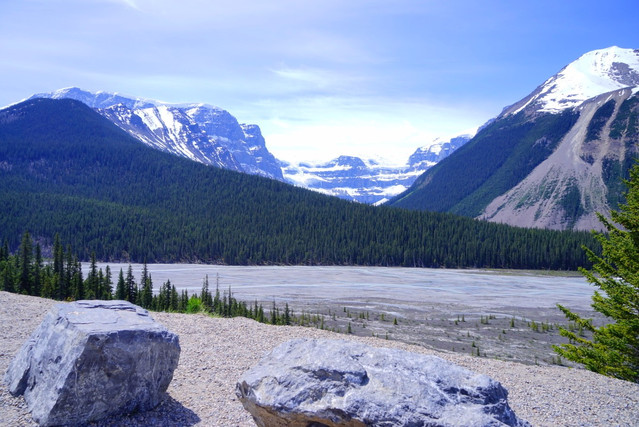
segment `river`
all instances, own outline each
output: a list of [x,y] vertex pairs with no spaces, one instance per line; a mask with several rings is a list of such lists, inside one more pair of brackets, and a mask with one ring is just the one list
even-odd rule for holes
[[[346,301],[385,300],[418,306],[431,302],[482,307],[512,306],[525,308],[544,307],[554,307],[558,303],[585,310],[590,306],[593,289],[582,276],[574,275],[550,274],[543,272],[484,270],[433,269],[384,267],[302,266],[225,266],[198,264],[148,264],[156,292],[167,279],[180,291],[185,288],[191,293],[200,291],[205,276],[208,275],[211,292],[218,282],[222,292],[231,287],[235,297],[241,300],[279,301]],[[114,284],[121,268],[126,275],[128,264],[111,263]],[[142,264],[131,264],[137,281],[141,276]],[[90,265],[84,262],[83,267],[85,278]],[[107,264],[98,264],[102,269]]]

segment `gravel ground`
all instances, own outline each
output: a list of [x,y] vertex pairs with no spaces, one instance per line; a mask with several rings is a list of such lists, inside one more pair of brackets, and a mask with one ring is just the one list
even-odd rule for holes
[[[235,383],[243,372],[255,364],[263,354],[282,342],[299,337],[345,339],[345,335],[309,328],[264,325],[244,318],[220,319],[199,315],[152,313],[153,317],[179,335],[182,350],[179,364],[164,402],[153,411],[124,418],[101,421],[97,426],[251,426],[255,425],[235,396]],[[508,389],[510,405],[519,416],[537,426],[609,426],[614,425],[639,426],[639,385],[605,377],[580,369],[550,366],[536,366],[434,351],[398,342],[373,338],[351,337],[375,346],[400,348],[420,353],[437,355],[477,372],[486,374],[499,381]],[[5,372],[11,360],[54,302],[49,300],[0,292],[0,373]],[[34,425],[22,399],[11,397],[3,383],[0,387],[0,426],[25,426]]]

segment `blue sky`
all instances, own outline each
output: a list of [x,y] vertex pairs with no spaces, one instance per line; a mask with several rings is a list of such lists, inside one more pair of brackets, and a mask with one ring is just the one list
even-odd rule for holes
[[73,86],[93,91],[102,90],[176,103],[205,102],[228,110],[242,122],[259,124],[270,150],[283,160],[327,160],[342,154],[384,158],[402,163],[414,150],[439,136],[452,136],[478,126],[499,113],[503,107],[524,97],[543,81],[586,52],[614,45],[639,49],[639,1],[582,1],[370,0],[232,0],[3,0],[0,5],[0,105],[7,105],[37,93]]

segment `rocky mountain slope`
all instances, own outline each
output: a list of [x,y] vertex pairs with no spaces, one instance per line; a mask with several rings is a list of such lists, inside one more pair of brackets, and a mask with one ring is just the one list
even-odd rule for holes
[[77,88],[67,88],[48,93],[35,94],[30,98],[75,99],[94,109],[134,137],[153,148],[209,165],[275,179],[344,199],[373,204],[382,203],[407,189],[419,175],[469,140],[471,136],[465,135],[447,140],[436,140],[424,147],[418,148],[405,165],[396,167],[382,166],[374,161],[345,156],[341,156],[328,163],[304,164],[293,164],[276,159],[267,149],[265,140],[259,127],[253,124],[241,124],[228,111],[205,104],[170,104],[154,100],[126,97],[116,93],[100,92],[94,93]]
[[468,144],[421,176],[411,188],[391,201],[394,206],[452,212],[513,225],[557,229],[584,229],[601,228],[595,213],[616,209],[621,200],[624,187],[622,182],[639,151],[639,50],[612,47],[587,53],[561,70],[520,101],[506,108],[494,121],[479,132]]
[[257,125],[241,124],[228,112],[219,108],[204,104],[187,104],[179,105],[163,103],[158,101],[131,98],[104,92],[91,93],[77,88],[67,88],[50,93],[35,94],[32,98],[75,99],[89,106],[137,139],[154,148],[206,164],[276,179],[283,180],[282,172],[277,160],[266,148],[265,141]]
[[385,202],[409,188],[418,176],[470,140],[471,135],[462,135],[446,140],[436,139],[431,144],[417,149],[407,160],[406,165],[396,166],[386,166],[375,160],[371,159],[364,160],[358,157],[346,156],[341,156],[329,162],[315,164],[305,163],[293,164],[282,162],[283,172],[285,179],[293,184],[342,198],[370,204],[380,204]]

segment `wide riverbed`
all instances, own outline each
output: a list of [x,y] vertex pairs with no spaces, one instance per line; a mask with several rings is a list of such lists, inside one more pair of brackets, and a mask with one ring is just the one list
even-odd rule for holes
[[[385,300],[418,306],[430,303],[453,304],[481,307],[515,306],[525,308],[554,307],[557,302],[573,308],[589,309],[594,288],[581,276],[511,271],[368,267],[264,266],[221,266],[197,264],[148,264],[148,270],[152,276],[155,291],[168,279],[180,291],[185,288],[191,293],[200,291],[204,277],[208,274],[211,292],[218,282],[222,292],[230,286],[235,297],[241,300],[296,301],[376,301]],[[129,264],[110,264],[115,284],[120,268],[126,273]],[[131,264],[137,281],[142,271],[142,264]],[[85,278],[89,267],[86,262],[83,266]],[[107,264],[99,264],[103,269]]]
[[[221,266],[197,264],[149,264],[149,268],[156,292],[167,279],[180,291],[186,288],[190,294],[200,293],[204,277],[208,274],[210,291],[215,292],[217,282],[221,292],[227,292],[230,287],[235,298],[250,304],[257,300],[268,313],[274,302],[281,311],[287,302],[300,321],[306,325],[365,336],[371,335],[423,345],[434,349],[501,358],[528,363],[558,363],[551,346],[567,341],[559,335],[558,326],[566,323],[565,317],[556,306],[558,302],[588,317],[594,315],[590,306],[594,288],[580,275],[541,272],[365,267],[247,266]],[[110,264],[115,283],[121,268],[126,274],[129,264]],[[138,283],[143,265],[132,264],[134,274]],[[90,265],[84,263],[85,276]]]

